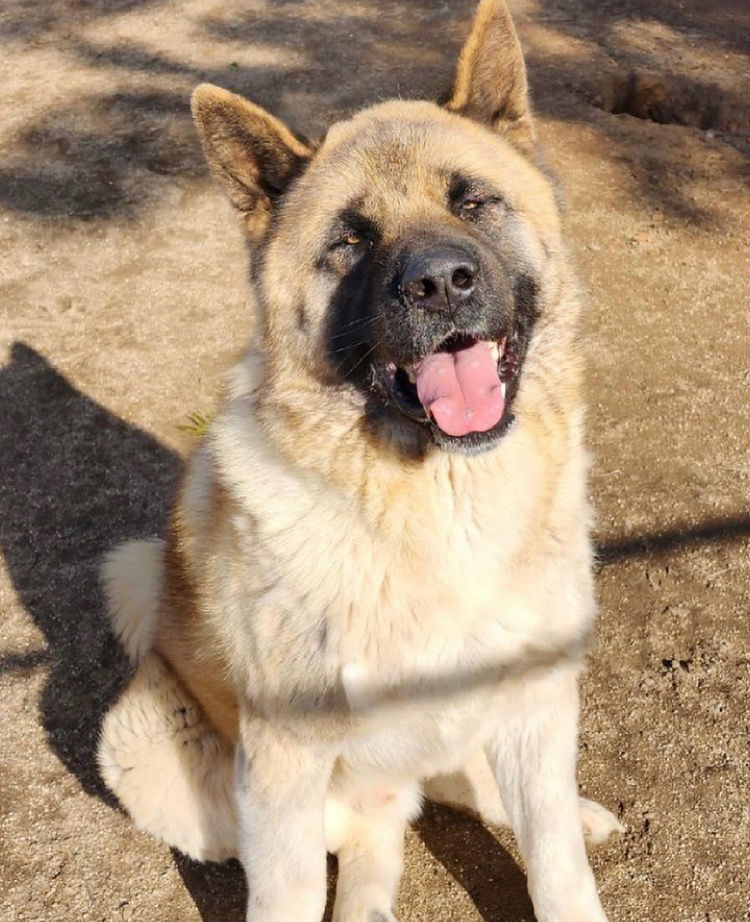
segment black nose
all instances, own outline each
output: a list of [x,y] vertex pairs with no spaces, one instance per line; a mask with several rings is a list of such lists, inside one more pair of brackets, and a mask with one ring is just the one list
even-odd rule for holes
[[474,260],[463,250],[449,246],[438,246],[410,255],[401,276],[400,287],[403,296],[408,305],[434,311],[450,311],[469,298],[474,289],[477,270]]

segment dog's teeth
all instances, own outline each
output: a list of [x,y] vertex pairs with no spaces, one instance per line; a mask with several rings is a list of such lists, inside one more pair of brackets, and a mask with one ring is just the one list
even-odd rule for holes
[[500,384],[500,389],[503,400],[505,399],[506,395],[507,386],[505,381],[501,381]]
[[405,368],[409,380],[412,384],[416,384],[416,376],[414,370],[410,367]]
[[490,346],[490,352],[494,360],[497,361],[499,360],[500,352],[498,343],[492,343]]

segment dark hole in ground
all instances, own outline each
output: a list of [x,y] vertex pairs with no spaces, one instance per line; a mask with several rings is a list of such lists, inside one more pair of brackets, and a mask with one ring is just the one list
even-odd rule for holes
[[750,133],[750,108],[745,101],[736,98],[716,84],[701,83],[679,75],[636,72],[611,76],[592,101],[595,106],[613,114],[625,114],[660,124],[674,124],[736,134]]

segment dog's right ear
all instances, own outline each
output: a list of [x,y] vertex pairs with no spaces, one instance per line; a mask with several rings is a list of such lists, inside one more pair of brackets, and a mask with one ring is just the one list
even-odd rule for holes
[[313,154],[313,150],[300,140],[278,119],[240,96],[210,84],[202,84],[193,91],[191,103],[193,117],[208,163],[235,207],[244,214],[246,229],[251,237],[258,238],[262,235],[274,204],[295,177],[300,174]]

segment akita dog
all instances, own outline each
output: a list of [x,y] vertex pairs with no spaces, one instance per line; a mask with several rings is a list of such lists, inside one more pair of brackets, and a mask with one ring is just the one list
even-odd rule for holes
[[246,356],[229,376],[224,404],[188,465],[165,540],[125,544],[109,557],[104,570],[112,622],[137,671],[105,721],[99,755],[104,779],[139,825],[196,859],[240,858],[247,874],[249,922],[319,922],[326,906],[326,850],[339,855],[335,922],[392,922],[406,823],[417,815],[424,785],[428,796],[470,807],[491,823],[510,823],[517,837],[538,922],[605,922],[583,843],[621,828],[612,813],[577,796],[577,679],[595,613],[583,425],[578,292],[566,251],[555,187],[537,152],[522,52],[507,10],[501,0],[482,0],[446,102],[389,101],[334,125],[316,148],[257,106],[216,86],[199,86],[193,97],[194,118],[209,164],[241,215],[250,246],[258,323]]

